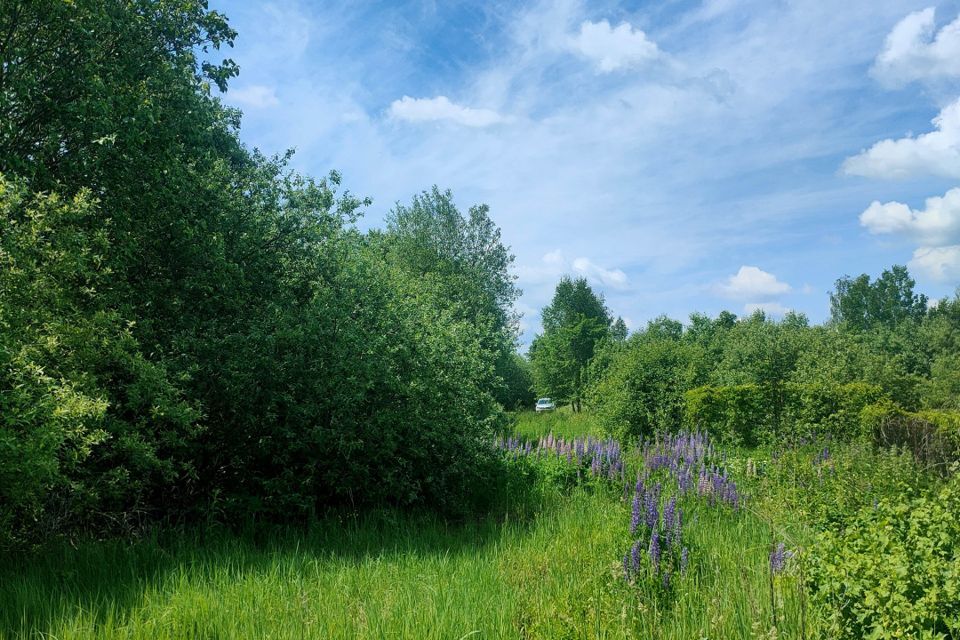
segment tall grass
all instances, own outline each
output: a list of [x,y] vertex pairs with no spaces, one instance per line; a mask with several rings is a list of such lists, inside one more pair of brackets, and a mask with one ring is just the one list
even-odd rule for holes
[[[386,510],[359,515],[327,517],[306,529],[262,528],[239,535],[221,530],[161,531],[137,541],[93,541],[53,544],[35,554],[0,559],[0,638],[38,637],[51,638],[594,638],[816,638],[817,618],[805,605],[796,563],[773,579],[769,567],[769,553],[793,512],[786,508],[774,518],[750,509],[712,508],[700,499],[684,500],[684,542],[691,550],[686,575],[676,577],[668,590],[656,579],[626,580],[621,559],[630,546],[630,507],[619,484],[596,478],[568,491],[555,487],[533,492],[535,503],[525,517],[498,514],[456,524],[428,514]],[[588,413],[517,414],[516,432],[529,438],[551,433],[568,437],[597,433]]]
[[[36,557],[5,562],[0,574],[0,634],[5,637],[108,638],[268,637],[281,638],[587,638],[747,638],[772,627],[767,567],[770,533],[764,524],[746,512],[737,517],[705,510],[692,513],[690,544],[695,551],[688,575],[678,584],[673,599],[624,582],[619,560],[627,543],[627,507],[608,492],[579,487],[566,499],[541,512],[533,522],[485,521],[452,525],[426,516],[385,512],[355,520],[321,522],[305,533],[279,529],[259,536],[215,535],[204,541],[182,533],[135,542],[89,542],[75,549],[66,544]],[[777,585],[782,637],[799,637],[799,613],[791,575]]]
[[569,407],[562,407],[554,411],[541,413],[530,411],[520,411],[512,414],[514,432],[517,436],[534,439],[551,434],[568,439],[579,436],[591,436],[598,437],[602,436],[603,432],[596,420],[591,414],[585,412],[573,413]]

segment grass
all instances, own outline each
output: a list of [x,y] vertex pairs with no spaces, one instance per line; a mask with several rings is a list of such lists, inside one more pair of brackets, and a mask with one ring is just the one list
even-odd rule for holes
[[587,413],[573,413],[568,405],[551,412],[538,413],[531,411],[521,411],[512,414],[514,424],[513,429],[518,436],[534,439],[553,433],[556,437],[571,438],[579,436],[587,436],[602,437],[603,433],[592,416]]
[[[319,521],[307,530],[264,529],[243,536],[222,531],[160,532],[135,542],[101,541],[52,545],[36,554],[0,560],[0,638],[416,638],[660,638],[667,639],[816,637],[816,619],[806,611],[798,576],[790,572],[771,582],[767,556],[776,537],[763,514],[710,507],[695,499],[683,504],[692,559],[687,574],[666,592],[655,577],[626,583],[621,560],[630,547],[629,508],[618,488],[589,483],[567,493],[545,492],[535,513],[523,520],[492,517],[456,524],[425,514],[386,511]],[[559,412],[544,415],[518,414],[517,431],[524,435],[597,433],[588,416]]]

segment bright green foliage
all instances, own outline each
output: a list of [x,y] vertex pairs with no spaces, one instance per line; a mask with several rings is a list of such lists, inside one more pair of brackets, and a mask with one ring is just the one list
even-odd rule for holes
[[835,386],[814,384],[785,383],[780,390],[780,410],[769,404],[769,390],[760,385],[752,384],[724,386],[706,386],[692,389],[685,394],[684,424],[688,430],[705,430],[725,442],[749,446],[761,443],[827,434],[840,439],[853,439],[863,434],[861,410],[883,397],[880,387],[859,383]]
[[122,521],[161,503],[174,504],[176,492],[161,495],[160,487],[193,470],[184,448],[184,440],[195,435],[198,413],[183,399],[162,367],[145,360],[131,331],[133,323],[124,320],[107,304],[111,274],[105,258],[111,247],[106,229],[88,230],[99,212],[86,191],[69,200],[47,195],[30,196],[20,185],[0,179],[0,390],[0,519],[8,536],[29,535],[87,523],[95,512]]
[[611,317],[604,303],[603,296],[595,293],[584,278],[572,280],[565,276],[558,284],[551,304],[544,308],[542,314],[544,333],[533,340],[529,354],[533,369],[535,389],[539,395],[551,397],[556,401],[571,404],[576,412],[580,410],[588,382],[587,368],[601,341],[610,337]]
[[822,532],[810,560],[808,581],[816,601],[827,609],[828,637],[844,639],[879,638],[950,638],[960,636],[960,476],[954,476],[950,483],[940,489],[913,499],[881,499],[876,506],[863,509],[843,530]]
[[590,388],[590,403],[606,433],[624,441],[633,441],[661,430],[676,430],[683,416],[684,392],[697,382],[694,366],[699,352],[697,348],[674,339],[648,339],[642,334],[635,334],[624,348],[615,353],[603,373]]
[[690,431],[705,431],[725,443],[749,446],[756,445],[761,433],[770,431],[770,413],[765,403],[765,395],[760,386],[753,384],[722,386],[702,386],[686,391],[684,397],[683,426]]

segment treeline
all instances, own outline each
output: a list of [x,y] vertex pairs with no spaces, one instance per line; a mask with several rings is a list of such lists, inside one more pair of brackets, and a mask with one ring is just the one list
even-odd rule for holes
[[[661,316],[628,336],[584,280],[563,279],[550,306],[544,310],[544,334],[534,340],[529,354],[538,392],[578,406],[582,400],[591,407],[610,434],[631,439],[684,425],[692,429],[709,429],[729,441],[750,444],[790,435],[813,435],[816,431],[847,437],[899,423],[955,429],[960,402],[960,296],[933,304],[914,290],[915,284],[904,266],[894,266],[873,280],[866,275],[840,278],[831,297],[831,319],[823,325],[812,327],[804,315],[790,312],[777,321],[759,311],[741,319],[726,311],[713,318],[695,312],[686,324]],[[862,414],[869,405],[873,413]]]
[[483,205],[460,213],[449,194],[434,188],[391,210],[385,230],[362,233],[353,225],[369,202],[341,190],[338,173],[318,180],[290,171],[287,156],[265,157],[238,140],[239,114],[215,96],[238,71],[232,60],[215,60],[236,35],[225,18],[200,0],[46,0],[0,3],[0,522],[0,546],[82,528],[122,530],[157,519],[304,518],[335,505],[428,504],[459,512],[469,507],[491,459],[489,441],[517,387],[505,384],[516,372],[514,301],[519,293],[508,270],[513,259]]

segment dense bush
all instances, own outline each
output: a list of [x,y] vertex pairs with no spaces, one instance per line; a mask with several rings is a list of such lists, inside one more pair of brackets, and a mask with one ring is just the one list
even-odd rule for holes
[[[775,441],[788,437],[793,439],[828,434],[838,438],[851,439],[862,434],[861,410],[882,397],[882,390],[878,387],[862,383],[838,385],[787,383],[778,389],[756,384],[725,386],[704,386],[687,391],[684,397],[684,423],[687,428],[705,430],[727,442],[750,446],[765,441]],[[777,411],[771,398],[772,393],[778,395],[781,409]]]
[[941,474],[945,474],[952,463],[960,458],[960,412],[950,411],[927,410],[918,412],[909,412],[889,401],[869,405],[862,410],[861,416],[864,432],[880,447],[899,447],[909,450],[919,462]]
[[639,345],[628,344],[613,353],[602,374],[591,386],[589,401],[605,431],[610,435],[624,441],[641,439],[659,430],[677,431],[683,418],[684,392],[694,382],[696,373],[693,365],[699,352],[695,346],[672,340],[659,340]]
[[823,606],[828,616],[828,637],[844,639],[879,638],[952,638],[960,635],[960,475],[954,475],[953,479],[941,489],[913,499],[882,498],[875,507],[864,508],[854,520],[841,530],[823,532],[810,555],[808,581],[815,601]]
[[518,293],[508,269],[513,261],[484,205],[461,214],[450,193],[433,189],[394,209],[383,232],[360,233],[355,224],[367,201],[340,190],[338,173],[316,181],[289,171],[288,156],[269,158],[245,148],[238,138],[239,114],[212,95],[212,84],[225,92],[237,66],[203,59],[235,36],[224,17],[200,0],[114,0],[104,1],[0,3],[2,74],[0,85],[0,469],[0,544],[81,526],[116,529],[149,517],[298,518],[339,504],[422,503],[456,511],[466,510],[487,469],[492,433],[505,419],[495,397],[511,374],[516,325],[511,306]]

